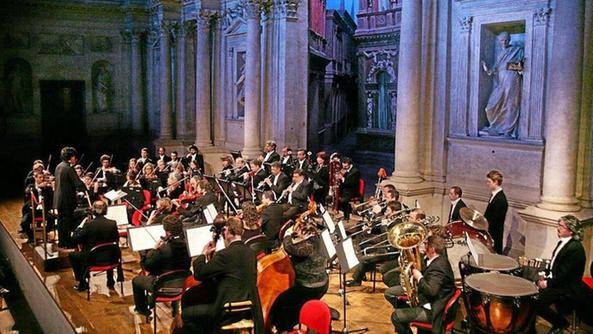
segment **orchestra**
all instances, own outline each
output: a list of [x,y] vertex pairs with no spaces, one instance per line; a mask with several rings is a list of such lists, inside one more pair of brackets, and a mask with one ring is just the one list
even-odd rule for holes
[[[493,272],[522,279],[538,292],[534,307],[521,311],[510,303],[504,311],[517,312],[527,320],[521,331],[533,331],[533,320],[537,315],[553,324],[552,333],[561,333],[569,324],[557,310],[590,292],[581,283],[585,262],[581,224],[576,217],[568,215],[558,219],[558,243],[547,266],[536,272],[502,253],[501,229],[508,206],[502,187],[502,174],[494,170],[487,173],[487,184],[491,197],[484,216],[464,202],[461,187],[454,185],[446,188],[448,215],[442,219],[420,208],[417,201],[405,204],[393,184],[379,180],[374,196],[365,199],[360,187],[362,178],[352,159],[323,151],[314,154],[302,148],[297,150],[296,159],[286,145],[278,155],[275,141],[267,141],[260,157],[251,160],[227,154],[220,156],[222,167],[210,175],[205,171],[203,158],[196,145],[189,146],[187,154],[180,158],[175,150],[168,155],[164,147],[159,147],[152,160],[148,148],[140,149],[140,157],[129,159],[123,175],[113,163],[113,155],[106,151],[96,162],[100,166],[93,172],[78,163],[78,151],[66,146],[61,153],[62,162],[55,168],[55,179],[41,160],[36,160],[25,180],[25,203],[22,210],[21,230],[32,243],[35,239],[33,224],[35,217],[42,217],[51,231],[56,217],[60,248],[82,247],[69,254],[79,292],[88,289],[85,259],[91,247],[99,243],[119,241],[118,227],[113,220],[105,218],[108,207],[125,204],[130,227],[163,226],[164,234],[151,251],[139,251],[142,272],[132,281],[136,313],[147,316],[152,315],[147,297],[159,275],[172,270],[185,270],[193,289],[211,289],[213,299],[205,298],[199,302],[183,303],[179,315],[186,333],[212,333],[224,320],[223,308],[226,303],[249,301],[255,308],[256,332],[288,332],[298,324],[299,309],[307,300],[323,298],[329,287],[328,264],[332,261],[322,249],[321,233],[328,228],[325,213],[344,226],[360,264],[343,283],[343,288],[361,285],[371,271],[379,271],[386,286],[385,297],[393,307],[391,321],[397,333],[409,333],[411,321],[432,323],[433,333],[442,333],[444,309],[458,287],[468,287],[463,293],[480,293],[505,299],[505,291],[482,291],[472,285],[475,280],[492,278],[480,275]],[[263,276],[267,261],[277,261],[293,273],[293,279],[267,296],[257,282]],[[191,229],[210,225],[213,236],[192,265],[185,233]],[[471,328],[488,332],[503,313],[489,313],[484,321],[470,312],[465,316]],[[122,192],[122,198],[109,200],[110,191]],[[113,274],[108,272],[108,287],[114,287]],[[332,232],[331,240],[339,242],[338,232]],[[478,259],[492,259],[488,267]],[[486,307],[486,300],[471,307]],[[224,241],[222,249],[216,242],[219,237]],[[512,331],[495,329],[501,333],[516,332]]]

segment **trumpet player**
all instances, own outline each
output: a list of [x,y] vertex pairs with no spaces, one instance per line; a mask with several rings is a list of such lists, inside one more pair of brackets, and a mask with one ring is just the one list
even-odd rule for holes
[[423,271],[416,268],[412,268],[412,279],[417,283],[417,291],[419,303],[417,307],[407,308],[396,308],[392,314],[391,319],[394,326],[398,334],[412,334],[409,323],[413,321],[428,322],[432,323],[432,333],[443,333],[443,312],[446,304],[453,294],[455,290],[455,286],[454,275],[450,263],[445,255],[445,240],[441,237],[437,235],[431,235],[422,243],[427,259],[426,266]]

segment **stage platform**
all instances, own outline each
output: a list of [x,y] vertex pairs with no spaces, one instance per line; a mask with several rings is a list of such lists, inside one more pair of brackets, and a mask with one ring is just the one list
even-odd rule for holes
[[[109,290],[106,286],[106,275],[93,277],[91,284],[91,301],[87,301],[86,294],[74,290],[75,281],[70,268],[47,272],[34,265],[32,247],[23,244],[25,240],[21,239],[17,232],[20,221],[21,199],[0,200],[0,244],[14,271],[24,295],[45,333],[152,333],[152,323],[146,323],[144,318],[134,313],[131,280],[140,270],[138,253],[134,253],[128,248],[122,248],[125,280],[123,297],[117,284],[115,290]],[[384,298],[385,285],[378,279],[375,292],[372,291],[372,282],[363,282],[362,286],[348,288],[348,329],[368,327],[370,333],[395,333],[389,317],[394,309]],[[339,284],[339,274],[330,275],[330,288],[323,300],[343,314],[342,297],[338,294]],[[169,333],[169,327],[172,322],[170,305],[160,304],[157,307],[157,323],[158,333]],[[544,321],[538,321],[537,333],[547,333],[549,326]],[[333,332],[342,332],[343,323],[341,319],[332,323]],[[463,306],[458,315],[458,320],[463,317]],[[582,330],[578,333],[589,333]],[[458,322],[457,328],[462,328]]]

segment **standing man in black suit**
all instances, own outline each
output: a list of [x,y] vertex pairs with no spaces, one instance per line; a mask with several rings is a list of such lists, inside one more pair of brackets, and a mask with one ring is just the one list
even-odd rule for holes
[[399,308],[394,311],[391,316],[392,322],[398,334],[412,334],[409,323],[413,321],[428,322],[432,322],[432,333],[439,334],[444,332],[442,320],[445,306],[448,301],[454,293],[455,289],[454,275],[450,263],[445,254],[445,241],[442,237],[435,235],[430,235],[425,242],[427,260],[426,265],[426,269],[422,272],[416,268],[412,269],[413,279],[417,281],[419,306],[411,308]]
[[485,211],[484,216],[489,223],[488,230],[494,241],[494,249],[497,254],[502,254],[503,248],[504,222],[508,208],[508,204],[505,193],[502,191],[503,176],[498,170],[491,170],[487,175],[487,186],[491,192],[491,196],[487,207]]
[[135,311],[145,316],[151,314],[147,307],[146,291],[153,291],[154,287],[154,282],[158,275],[175,270],[187,270],[188,276],[191,274],[189,270],[191,261],[188,253],[184,235],[183,224],[176,216],[168,215],[163,220],[163,228],[166,234],[163,239],[159,239],[154,249],[148,251],[141,261],[142,268],[150,274],[136,276],[132,281]]
[[306,172],[310,171],[309,170],[309,163],[307,159],[307,153],[305,149],[301,148],[297,150],[297,160],[296,158],[294,169],[300,169]]
[[341,182],[339,188],[339,208],[343,211],[344,215],[344,220],[348,221],[350,217],[351,210],[350,201],[353,198],[361,196],[359,192],[359,188],[360,180],[361,176],[359,171],[354,167],[350,158],[346,157],[342,159],[342,176],[340,179]]
[[64,147],[61,151],[61,158],[62,162],[57,165],[55,172],[55,190],[53,200],[53,208],[57,210],[58,214],[58,222],[59,246],[63,248],[74,248],[75,244],[73,243],[71,235],[76,225],[74,218],[74,211],[77,205],[77,201],[76,196],[77,190],[83,191],[85,186],[78,176],[73,168],[77,162],[77,151],[72,147]]
[[254,316],[256,328],[256,333],[261,333],[263,322],[256,283],[257,279],[257,265],[256,254],[240,240],[243,230],[241,219],[229,219],[223,231],[225,248],[215,253],[216,245],[212,242],[204,247],[202,255],[198,256],[193,263],[194,278],[202,282],[212,282],[215,286],[216,296],[213,303],[186,306],[182,311],[183,321],[187,329],[187,333],[214,333],[219,326],[225,303],[250,300],[253,304]]
[[282,205],[276,203],[274,199],[274,195],[272,191],[265,191],[262,196],[262,204],[266,206],[262,213],[262,231],[266,236],[268,241],[270,241],[270,244],[277,244],[279,239],[279,235],[278,234],[283,224],[287,220],[283,214],[284,212]]
[[452,186],[449,190],[449,194],[448,194],[451,204],[449,212],[449,223],[461,220],[460,211],[461,207],[462,208],[467,206],[461,198],[462,194],[462,189],[458,186]]
[[276,142],[272,140],[267,140],[264,146],[264,151],[265,155],[263,156],[262,157],[262,161],[267,171],[269,171],[270,167],[270,166],[273,162],[280,161],[280,156],[276,151],[276,146],[277,148]]
[[562,216],[558,221],[557,234],[560,239],[553,252],[550,264],[551,271],[548,276],[540,276],[539,280],[537,284],[540,289],[538,302],[537,313],[553,325],[552,330],[548,333],[555,334],[560,334],[568,327],[569,323],[565,318],[550,307],[554,304],[556,310],[570,304],[574,305],[577,297],[584,295],[586,290],[582,281],[586,258],[584,247],[581,243],[581,231],[580,224],[577,218],[571,215]]
[[[68,255],[71,263],[75,278],[80,283],[74,288],[80,291],[85,291],[89,288],[87,280],[87,263],[90,250],[97,245],[105,243],[112,243],[120,241],[116,221],[105,218],[107,211],[107,203],[101,200],[98,200],[93,203],[92,208],[93,219],[90,222],[86,221],[82,228],[76,230],[73,236],[75,242],[82,245],[82,252],[73,252]],[[115,283],[113,277],[113,270],[107,271],[107,286],[112,290]],[[118,280],[123,278],[123,273],[118,273]]]

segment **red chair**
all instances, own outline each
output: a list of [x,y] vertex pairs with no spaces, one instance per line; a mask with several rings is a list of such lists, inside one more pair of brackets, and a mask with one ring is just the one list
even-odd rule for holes
[[331,331],[331,313],[329,308],[327,304],[322,301],[318,300],[308,300],[302,307],[300,311],[299,318],[299,323],[306,326],[309,329],[313,330],[317,333],[322,334],[329,334]]
[[[455,332],[454,323],[455,325],[455,319],[457,312],[459,304],[459,299],[461,295],[461,289],[456,289],[453,295],[449,300],[446,305],[443,312],[443,327],[445,331]],[[432,323],[418,322],[414,321],[410,323],[410,326],[416,327],[419,329],[430,331],[432,330]]]
[[124,296],[123,287],[123,276],[121,256],[121,252],[117,242],[111,243],[104,243],[94,246],[89,252],[87,259],[88,268],[87,269],[86,275],[88,279],[87,300],[90,301],[90,297],[91,277],[110,270],[117,269],[117,275],[120,282],[121,295]]
[[365,187],[365,182],[362,178],[360,179],[359,180],[359,188],[358,190],[359,196],[352,197],[350,200],[350,202],[362,202],[364,201]]
[[[153,290],[150,294],[151,299],[150,307],[154,310],[153,321],[154,321],[153,326],[154,334],[157,334],[157,319],[156,304],[164,302],[177,302],[181,299],[186,288],[186,280],[191,274],[191,272],[187,270],[174,270],[158,275],[153,285]],[[176,315],[176,307],[173,307],[173,319]]]

